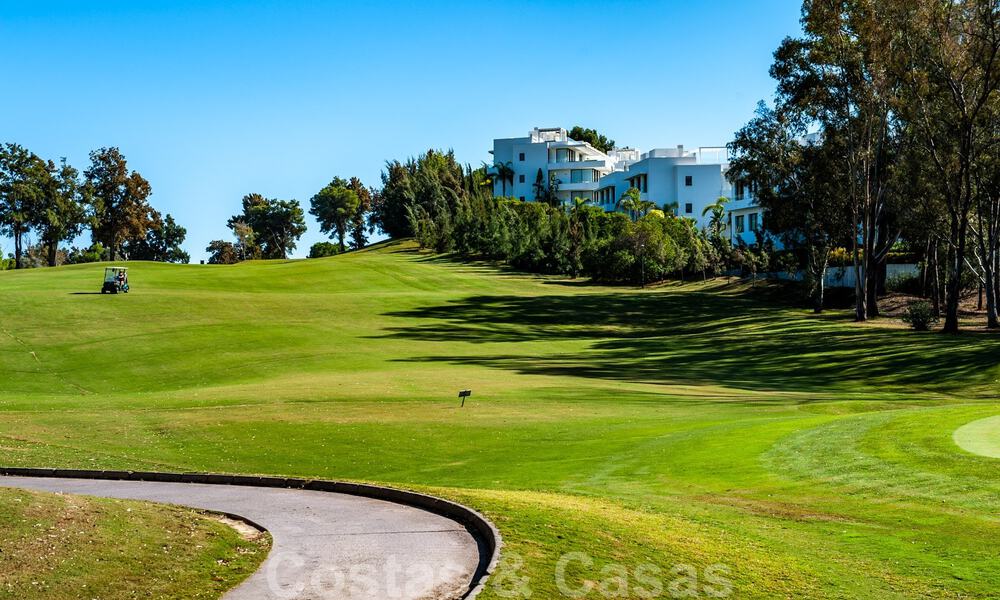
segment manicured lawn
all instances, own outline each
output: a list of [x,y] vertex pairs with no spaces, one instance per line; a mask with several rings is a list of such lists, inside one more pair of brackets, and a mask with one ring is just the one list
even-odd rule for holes
[[245,540],[233,529],[196,511],[146,503],[40,493],[0,488],[0,599],[44,598],[53,600],[154,598],[169,599],[216,598],[254,572],[267,553],[268,536],[252,541]]
[[[735,597],[991,597],[1000,587],[1000,480],[997,460],[961,449],[952,434],[967,423],[999,414],[1000,337],[978,333],[949,337],[875,324],[856,326],[842,313],[816,316],[724,282],[675,284],[642,291],[592,286],[441,260],[397,244],[329,259],[220,266],[131,264],[132,295],[113,297],[78,293],[98,290],[102,268],[94,265],[0,274],[0,412],[0,462],[15,465],[227,471],[365,480],[429,490],[476,506],[494,519],[505,536],[506,552],[491,599],[526,576],[534,598],[559,597],[555,577],[560,556],[584,551],[594,562],[570,561],[565,572],[571,588],[597,582],[630,598],[672,583],[694,569],[699,593],[717,590],[721,572]],[[468,387],[474,395],[462,410],[455,395]]]

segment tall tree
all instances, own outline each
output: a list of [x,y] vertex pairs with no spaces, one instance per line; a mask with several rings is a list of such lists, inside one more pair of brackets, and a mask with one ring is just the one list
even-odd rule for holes
[[14,242],[14,264],[16,269],[22,268],[25,248],[25,238],[37,216],[38,208],[43,192],[41,185],[46,174],[44,162],[33,153],[18,144],[8,143],[0,147],[0,231],[11,236]]
[[502,189],[502,196],[506,197],[507,184],[508,180],[512,186],[515,173],[511,162],[507,161],[508,162],[496,162],[493,166],[494,172],[495,170],[494,177],[501,183]]
[[805,256],[805,280],[816,312],[822,312],[824,301],[824,284],[830,253],[835,245],[850,239],[853,226],[847,201],[848,195],[843,186],[846,176],[843,167],[844,150],[831,129],[827,135],[811,141],[805,139],[806,124],[796,119],[799,113],[793,110],[788,113],[772,110],[761,103],[754,118],[738,132],[729,147],[733,156],[727,176],[736,184],[754,188],[757,202],[764,210],[764,222],[767,230],[781,237],[786,248],[803,248]]
[[382,189],[375,194],[372,199],[372,211],[370,222],[381,231],[391,238],[396,239],[407,237],[414,234],[408,216],[407,208],[415,202],[413,175],[414,168],[412,160],[406,164],[395,160],[386,162],[386,169],[381,173]]
[[898,76],[904,83],[905,94],[900,106],[908,120],[912,123],[936,173],[948,215],[948,235],[947,256],[948,275],[944,332],[955,332],[959,329],[958,313],[967,261],[970,215],[980,195],[977,185],[977,165],[985,159],[985,153],[997,143],[997,132],[991,112],[1000,93],[1000,5],[994,0],[956,0],[947,2],[895,2],[896,13],[893,20],[902,32],[898,55],[903,58],[898,65]]
[[126,160],[117,147],[98,149],[90,153],[91,165],[84,172],[86,180],[85,191],[90,207],[92,238],[106,248],[112,261],[117,260],[121,253],[122,244],[127,240],[143,239],[153,222],[151,218],[153,212],[147,200],[152,192],[149,182],[134,170],[129,172]]
[[591,128],[584,128],[577,125],[572,128],[568,133],[568,137],[573,140],[587,142],[596,149],[605,153],[615,149],[615,141],[610,139]]
[[306,231],[304,212],[297,200],[286,200],[268,199],[259,194],[253,193],[245,196],[242,200],[242,213],[230,218],[227,225],[236,232],[237,223],[244,223],[253,230],[255,242],[259,245],[263,258],[274,259],[285,259],[296,247],[297,241]]
[[153,211],[150,218],[150,225],[143,239],[136,240],[128,240],[124,246],[124,251],[130,260],[143,260],[186,264],[190,262],[190,255],[181,247],[186,237],[187,230],[175,222],[174,218],[169,214],[161,218],[158,212]]
[[331,182],[312,197],[310,212],[318,221],[322,232],[326,234],[336,233],[341,253],[346,250],[345,237],[349,226],[357,211],[360,201],[359,197],[348,181],[336,176]]
[[366,246],[368,242],[367,234],[369,231],[368,219],[372,206],[373,191],[369,188],[365,187],[357,177],[352,177],[350,181],[350,187],[354,191],[358,198],[358,205],[352,216],[350,225],[351,243],[353,249],[360,249]]
[[785,40],[776,52],[771,74],[778,82],[778,101],[785,111],[799,110],[808,119],[819,124],[824,135],[844,139],[844,166],[846,189],[857,234],[851,237],[856,278],[855,318],[861,321],[878,314],[877,297],[878,277],[889,251],[900,235],[892,214],[894,196],[890,185],[894,163],[900,152],[899,118],[894,109],[898,96],[898,83],[889,71],[899,30],[885,25],[892,21],[888,3],[881,0],[805,0],[803,7],[804,38]]
[[72,240],[79,235],[86,220],[86,212],[82,202],[81,184],[78,170],[69,165],[64,157],[58,167],[51,161],[47,162],[43,175],[40,200],[35,216],[34,225],[38,233],[39,239],[46,250],[46,258],[48,266],[56,266],[59,244],[64,241]]

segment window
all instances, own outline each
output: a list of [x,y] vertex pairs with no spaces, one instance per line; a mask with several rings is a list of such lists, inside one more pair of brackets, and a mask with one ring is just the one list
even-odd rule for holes
[[690,188],[693,184],[693,176],[689,175],[685,176],[685,186]]
[[559,163],[572,161],[572,154],[570,150],[566,148],[557,148],[555,152],[555,162]]
[[519,161],[523,162],[525,159],[525,155],[522,151],[522,153],[519,153]]
[[745,185],[743,181],[738,181],[735,186],[735,200],[743,200],[745,196]]
[[693,211],[693,204],[691,203],[686,203],[685,206],[685,213],[690,215]]
[[525,176],[524,174],[520,174],[519,177],[519,183],[525,183]]
[[520,201],[524,202],[525,200],[525,196],[520,196],[519,199]]
[[575,169],[570,171],[570,183],[592,183],[598,180],[598,174],[596,170],[590,169]]
[[744,233],[745,229],[745,223],[744,219],[745,219],[744,215],[737,215],[735,218],[735,225],[736,233],[740,234]]
[[748,215],[748,219],[749,227],[751,231],[757,231],[758,227],[758,213],[752,213]]

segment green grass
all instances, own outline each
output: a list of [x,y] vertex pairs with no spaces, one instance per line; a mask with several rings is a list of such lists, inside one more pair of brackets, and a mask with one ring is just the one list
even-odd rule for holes
[[232,528],[197,511],[147,503],[40,493],[0,488],[0,599],[46,598],[52,600],[76,600],[82,598],[98,598],[105,600],[144,598],[173,599],[216,598],[255,571],[267,553],[268,537],[246,541]]
[[[517,576],[528,576],[535,598],[558,597],[554,574],[560,555],[579,550],[594,558],[590,566],[571,564],[569,581],[612,583],[619,564],[628,571],[626,597],[640,597],[636,568],[658,569],[666,586],[689,564],[707,587],[706,568],[723,564],[735,597],[828,597],[832,598],[991,597],[1000,589],[1000,485],[996,460],[960,449],[952,434],[966,423],[997,415],[1000,336],[919,334],[886,322],[855,326],[844,313],[819,316],[775,302],[771,292],[721,282],[673,284],[643,291],[585,285],[438,259],[395,244],[327,259],[219,266],[131,264],[132,295],[113,297],[79,293],[97,290],[103,268],[94,265],[0,274],[0,413],[0,462],[15,465],[201,470],[357,479],[427,490],[479,507],[499,524],[507,545],[493,599]],[[467,387],[475,393],[462,410],[455,395]]]

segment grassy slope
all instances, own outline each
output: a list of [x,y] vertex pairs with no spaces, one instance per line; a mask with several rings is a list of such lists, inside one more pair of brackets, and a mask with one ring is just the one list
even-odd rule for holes
[[[530,576],[535,597],[554,597],[553,569],[560,553],[580,549],[596,557],[594,567],[571,572],[574,581],[601,579],[605,562],[658,565],[669,582],[671,566],[725,564],[738,597],[804,594],[833,597],[987,596],[1000,587],[999,492],[995,460],[958,449],[951,434],[966,422],[1000,413],[996,402],[999,338],[981,335],[948,337],[850,324],[841,318],[776,307],[721,285],[692,284],[645,291],[592,287],[440,261],[394,245],[330,259],[217,267],[134,264],[130,273],[135,292],[124,298],[73,293],[95,290],[102,270],[94,265],[0,274],[0,368],[6,379],[0,390],[0,462],[11,464],[211,470],[347,478],[426,488],[477,506],[497,520],[509,544],[504,569]],[[471,403],[461,411],[454,396],[461,387],[475,390]]]
[[0,489],[0,599],[46,598],[53,600],[73,600],[81,598],[126,599],[145,597],[169,599],[216,598],[253,572],[266,555],[267,540],[245,541],[231,528],[194,511],[153,504]]

